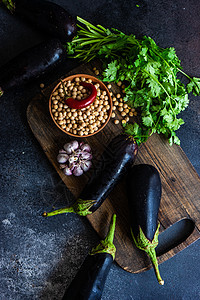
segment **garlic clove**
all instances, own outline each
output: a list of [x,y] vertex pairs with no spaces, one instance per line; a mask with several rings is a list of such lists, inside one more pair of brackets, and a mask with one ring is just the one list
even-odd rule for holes
[[64,150],[69,154],[70,154],[75,151],[75,150],[79,148],[79,144],[78,141],[74,140],[75,141],[72,141],[68,143],[67,142],[64,146]]
[[64,174],[68,176],[72,175],[72,171],[69,167],[65,167],[63,170]]
[[57,157],[57,159],[58,163],[62,164],[67,162],[69,158],[69,157],[66,153],[66,151],[64,155],[64,153],[59,153]]
[[80,146],[81,150],[89,152],[91,152],[91,147],[87,144],[83,144],[81,145]]
[[81,176],[83,174],[83,170],[80,166],[79,164],[77,167],[76,165],[73,171],[73,175],[77,176]]
[[92,164],[92,162],[88,160],[89,161],[82,161],[80,164],[81,167],[84,172],[86,172],[91,168]]

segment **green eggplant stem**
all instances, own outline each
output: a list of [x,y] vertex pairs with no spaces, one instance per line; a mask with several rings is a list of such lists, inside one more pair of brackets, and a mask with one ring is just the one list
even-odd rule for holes
[[2,0],[2,2],[7,8],[8,9],[12,12],[10,13],[14,13],[15,9],[15,5],[14,1],[10,0]]
[[113,214],[110,224],[109,230],[107,235],[105,239],[100,241],[100,242],[96,247],[91,250],[90,255],[94,255],[100,253],[107,253],[112,255],[114,261],[115,258],[116,248],[113,243],[115,231],[116,219],[116,214]]
[[146,252],[150,259],[152,263],[157,279],[160,285],[164,285],[164,281],[162,279],[159,271],[158,262],[157,260],[155,248],[157,247],[158,243],[158,238],[160,225],[159,223],[152,241],[150,241],[148,240],[143,232],[142,228],[140,226],[139,229],[139,233],[137,237],[135,238],[131,228],[131,234],[135,244],[137,247],[138,248]]
[[67,213],[75,213],[81,216],[85,216],[92,213],[90,210],[90,209],[96,202],[96,200],[85,200],[78,198],[76,201],[73,205],[69,207],[65,207],[51,212],[45,212],[41,215],[44,217],[54,216],[55,215]]

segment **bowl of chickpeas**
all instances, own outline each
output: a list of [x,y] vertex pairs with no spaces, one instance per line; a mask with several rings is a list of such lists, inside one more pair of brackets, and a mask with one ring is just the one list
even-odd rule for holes
[[[58,128],[65,133],[74,137],[88,137],[93,135],[97,133],[103,129],[106,125],[111,117],[112,111],[112,101],[111,96],[107,87],[100,80],[93,76],[85,74],[76,74],[68,77],[60,81],[53,90],[50,96],[49,101],[49,109],[52,119]],[[71,98],[75,99],[76,103],[83,101],[88,99],[91,91],[82,85],[83,82],[88,83],[92,85],[96,88],[96,95],[95,99],[92,103],[87,106],[83,108],[70,108],[66,103],[66,99]]]

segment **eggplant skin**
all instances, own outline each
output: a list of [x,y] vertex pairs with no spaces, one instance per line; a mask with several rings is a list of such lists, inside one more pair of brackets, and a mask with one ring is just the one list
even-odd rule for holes
[[59,39],[62,43],[66,43],[67,41],[71,41],[76,34],[77,30],[76,23],[75,19],[63,8],[57,4],[49,1],[41,0],[15,0],[15,14],[18,15],[25,20],[31,23],[37,28],[44,31],[54,37]]
[[89,181],[84,188],[79,197],[80,199],[87,200],[96,200],[96,202],[90,209],[91,213],[92,212],[96,211],[107,197],[112,190],[120,180],[128,171],[132,166],[134,162],[135,158],[137,154],[138,147],[134,140],[130,138],[124,134],[120,134],[113,138],[103,153],[98,162],[95,166],[95,170]]
[[21,53],[16,57],[11,60],[3,66],[1,67],[0,72],[0,85],[1,89],[5,92],[11,88],[24,84],[45,74],[54,68],[59,63],[65,58],[66,53],[64,47],[58,39],[50,39],[39,44]]
[[158,225],[158,214],[160,203],[162,190],[161,181],[159,173],[155,167],[151,165],[145,164],[138,165],[134,165],[129,172],[127,176],[127,193],[129,202],[131,227],[134,237],[136,238],[139,232],[139,228],[140,226],[145,235],[148,240],[152,241]]
[[93,255],[88,255],[85,260],[80,269],[71,283],[67,289],[62,299],[63,300],[100,300],[102,295],[105,282],[111,266],[113,262],[113,258],[111,254],[105,253],[101,253]]

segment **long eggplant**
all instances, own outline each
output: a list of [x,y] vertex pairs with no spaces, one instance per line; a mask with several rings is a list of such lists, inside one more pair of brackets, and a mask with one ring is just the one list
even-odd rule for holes
[[58,38],[62,43],[66,43],[67,41],[71,41],[76,34],[77,28],[75,19],[63,8],[57,4],[49,1],[43,0],[36,0],[32,1],[28,0],[1,0],[11,12],[29,22],[37,28],[49,34],[53,37]]
[[131,231],[132,237],[134,241],[136,246],[147,253],[151,260],[153,265],[158,282],[162,285],[164,284],[159,272],[158,265],[155,248],[157,247],[158,243],[159,228],[160,224],[158,222],[158,213],[160,204],[162,187],[160,178],[159,173],[156,168],[151,165],[145,164],[140,164],[132,167],[127,176],[127,192],[129,203],[130,213]]
[[109,231],[107,237],[98,244],[91,252],[86,258],[77,274],[67,289],[64,295],[62,300],[100,300],[101,298],[106,279],[109,272],[111,266],[115,258],[116,249],[113,243],[115,227],[116,219],[116,215],[113,215],[110,225]]
[[16,57],[11,60],[0,68],[0,96],[2,96],[4,92],[14,87],[24,84],[33,79],[37,78],[51,70],[59,63],[64,59],[66,55],[64,47],[58,39],[50,39],[39,44],[21,53]]
[[82,216],[85,216],[92,213],[96,211],[107,197],[112,190],[120,180],[128,171],[132,166],[136,157],[138,148],[137,145],[133,139],[124,134],[120,134],[113,138],[103,153],[97,166],[95,166],[95,170],[93,174],[76,201],[71,207],[66,207],[49,213],[45,212],[43,214],[44,217],[51,216],[59,214],[71,212],[76,213]]

